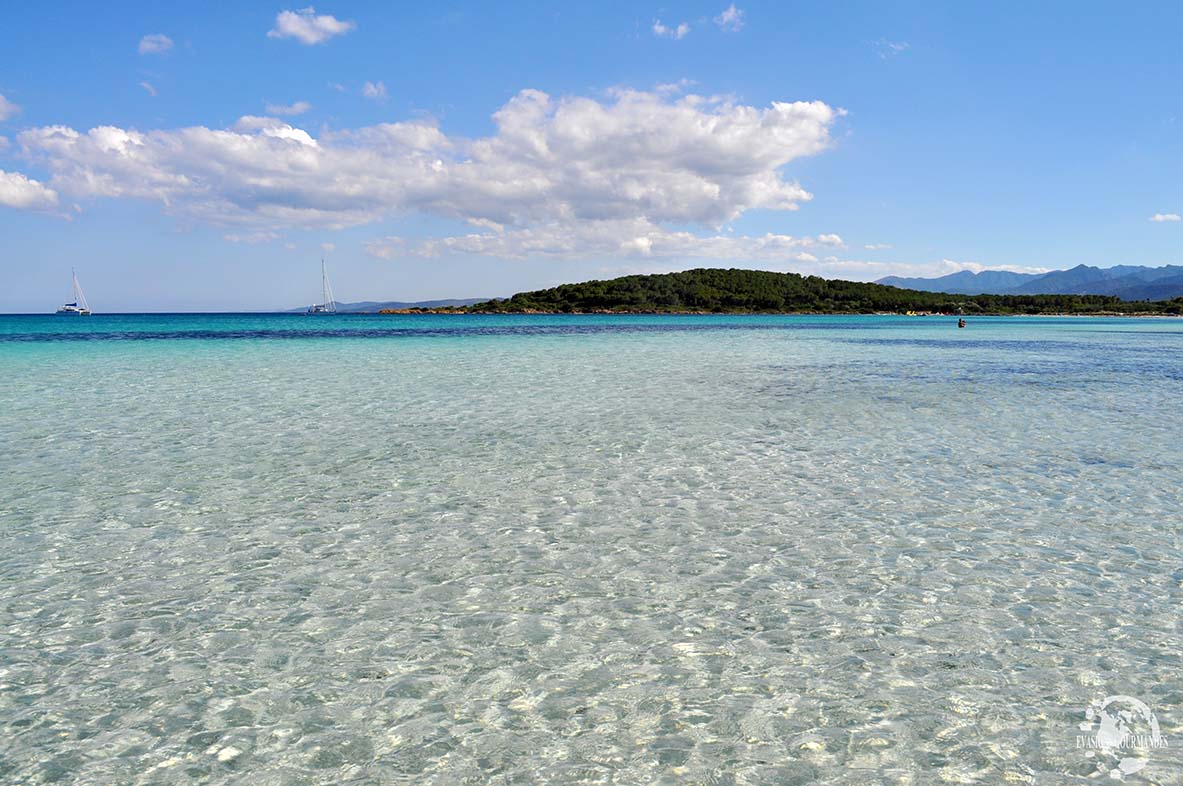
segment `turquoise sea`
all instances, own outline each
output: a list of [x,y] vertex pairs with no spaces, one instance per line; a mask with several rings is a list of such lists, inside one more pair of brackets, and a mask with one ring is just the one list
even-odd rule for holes
[[[1053,784],[1111,782],[1108,772],[1136,758],[1129,781],[1183,784],[1183,319],[972,318],[964,331],[951,318],[809,317],[99,315],[88,318],[0,316],[0,782],[8,784]],[[1153,711],[1167,748],[1088,751],[1090,702],[1134,696]]]

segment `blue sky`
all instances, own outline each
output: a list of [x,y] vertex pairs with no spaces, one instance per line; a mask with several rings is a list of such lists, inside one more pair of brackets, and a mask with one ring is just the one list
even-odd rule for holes
[[733,265],[868,280],[891,274],[937,275],[968,267],[1040,269],[1090,265],[1181,263],[1183,142],[1180,138],[1183,6],[1169,3],[716,3],[452,4],[335,3],[323,5],[113,3],[18,4],[6,9],[0,32],[0,311],[44,312],[63,300],[75,265],[95,311],[271,309],[296,306],[316,298],[323,254],[340,300],[499,296],[565,281],[702,266]]

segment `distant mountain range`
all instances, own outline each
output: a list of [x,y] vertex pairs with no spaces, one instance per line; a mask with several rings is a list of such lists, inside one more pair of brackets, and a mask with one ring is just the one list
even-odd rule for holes
[[[439,308],[451,306],[467,306],[483,301],[480,297],[469,299],[447,299],[411,302],[397,301],[366,301],[347,303],[337,302],[336,307],[338,313],[374,313],[386,309]],[[289,309],[286,313],[304,313],[308,307]]]
[[1183,296],[1183,266],[1171,265],[1156,268],[1125,265],[1103,268],[1080,265],[1071,269],[1032,274],[987,270],[976,273],[963,271],[936,278],[912,278],[891,276],[880,279],[874,283],[921,291],[973,295],[982,294],[1032,295],[1045,294],[1085,294],[1114,296],[1127,301],[1168,300]]

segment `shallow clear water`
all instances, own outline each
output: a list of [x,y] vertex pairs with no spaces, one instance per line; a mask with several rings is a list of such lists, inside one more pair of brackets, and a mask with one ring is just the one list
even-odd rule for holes
[[1148,703],[1170,743],[1130,780],[1183,784],[1183,543],[1178,489],[1183,478],[1183,320],[973,318],[965,331],[948,318],[838,317],[309,317],[305,316],[0,317],[0,783],[493,784],[1090,783],[1100,760],[1076,748],[1089,701],[1124,693]]

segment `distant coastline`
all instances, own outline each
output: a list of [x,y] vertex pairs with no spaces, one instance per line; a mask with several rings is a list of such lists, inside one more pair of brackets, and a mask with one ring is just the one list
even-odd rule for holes
[[[550,315],[591,316],[828,316],[909,316],[905,313],[896,311],[861,312],[839,311],[643,311],[609,310],[582,311],[536,310],[511,311],[479,310],[467,308],[418,308],[414,309],[386,309],[375,312],[353,312],[357,314],[371,314],[391,316],[410,315],[492,316],[501,315],[544,316]],[[1117,312],[1103,311],[1092,312],[1077,311],[1073,312],[1049,312],[1029,313],[1007,312],[978,312],[972,316],[993,317],[1059,317],[1072,318],[1095,317],[1124,318],[1183,318],[1181,313],[1162,311]],[[940,317],[967,316],[954,312],[934,312],[912,316],[917,317]]]
[[675,273],[627,276],[608,280],[596,280],[519,293],[510,297],[463,304],[379,309],[379,314],[535,314],[636,315],[760,315],[783,314],[816,315],[1007,316],[1177,316],[1183,314],[1183,298],[1163,301],[1127,301],[1111,295],[1064,294],[1010,295],[944,293],[905,289],[887,285],[755,270],[703,268]]

